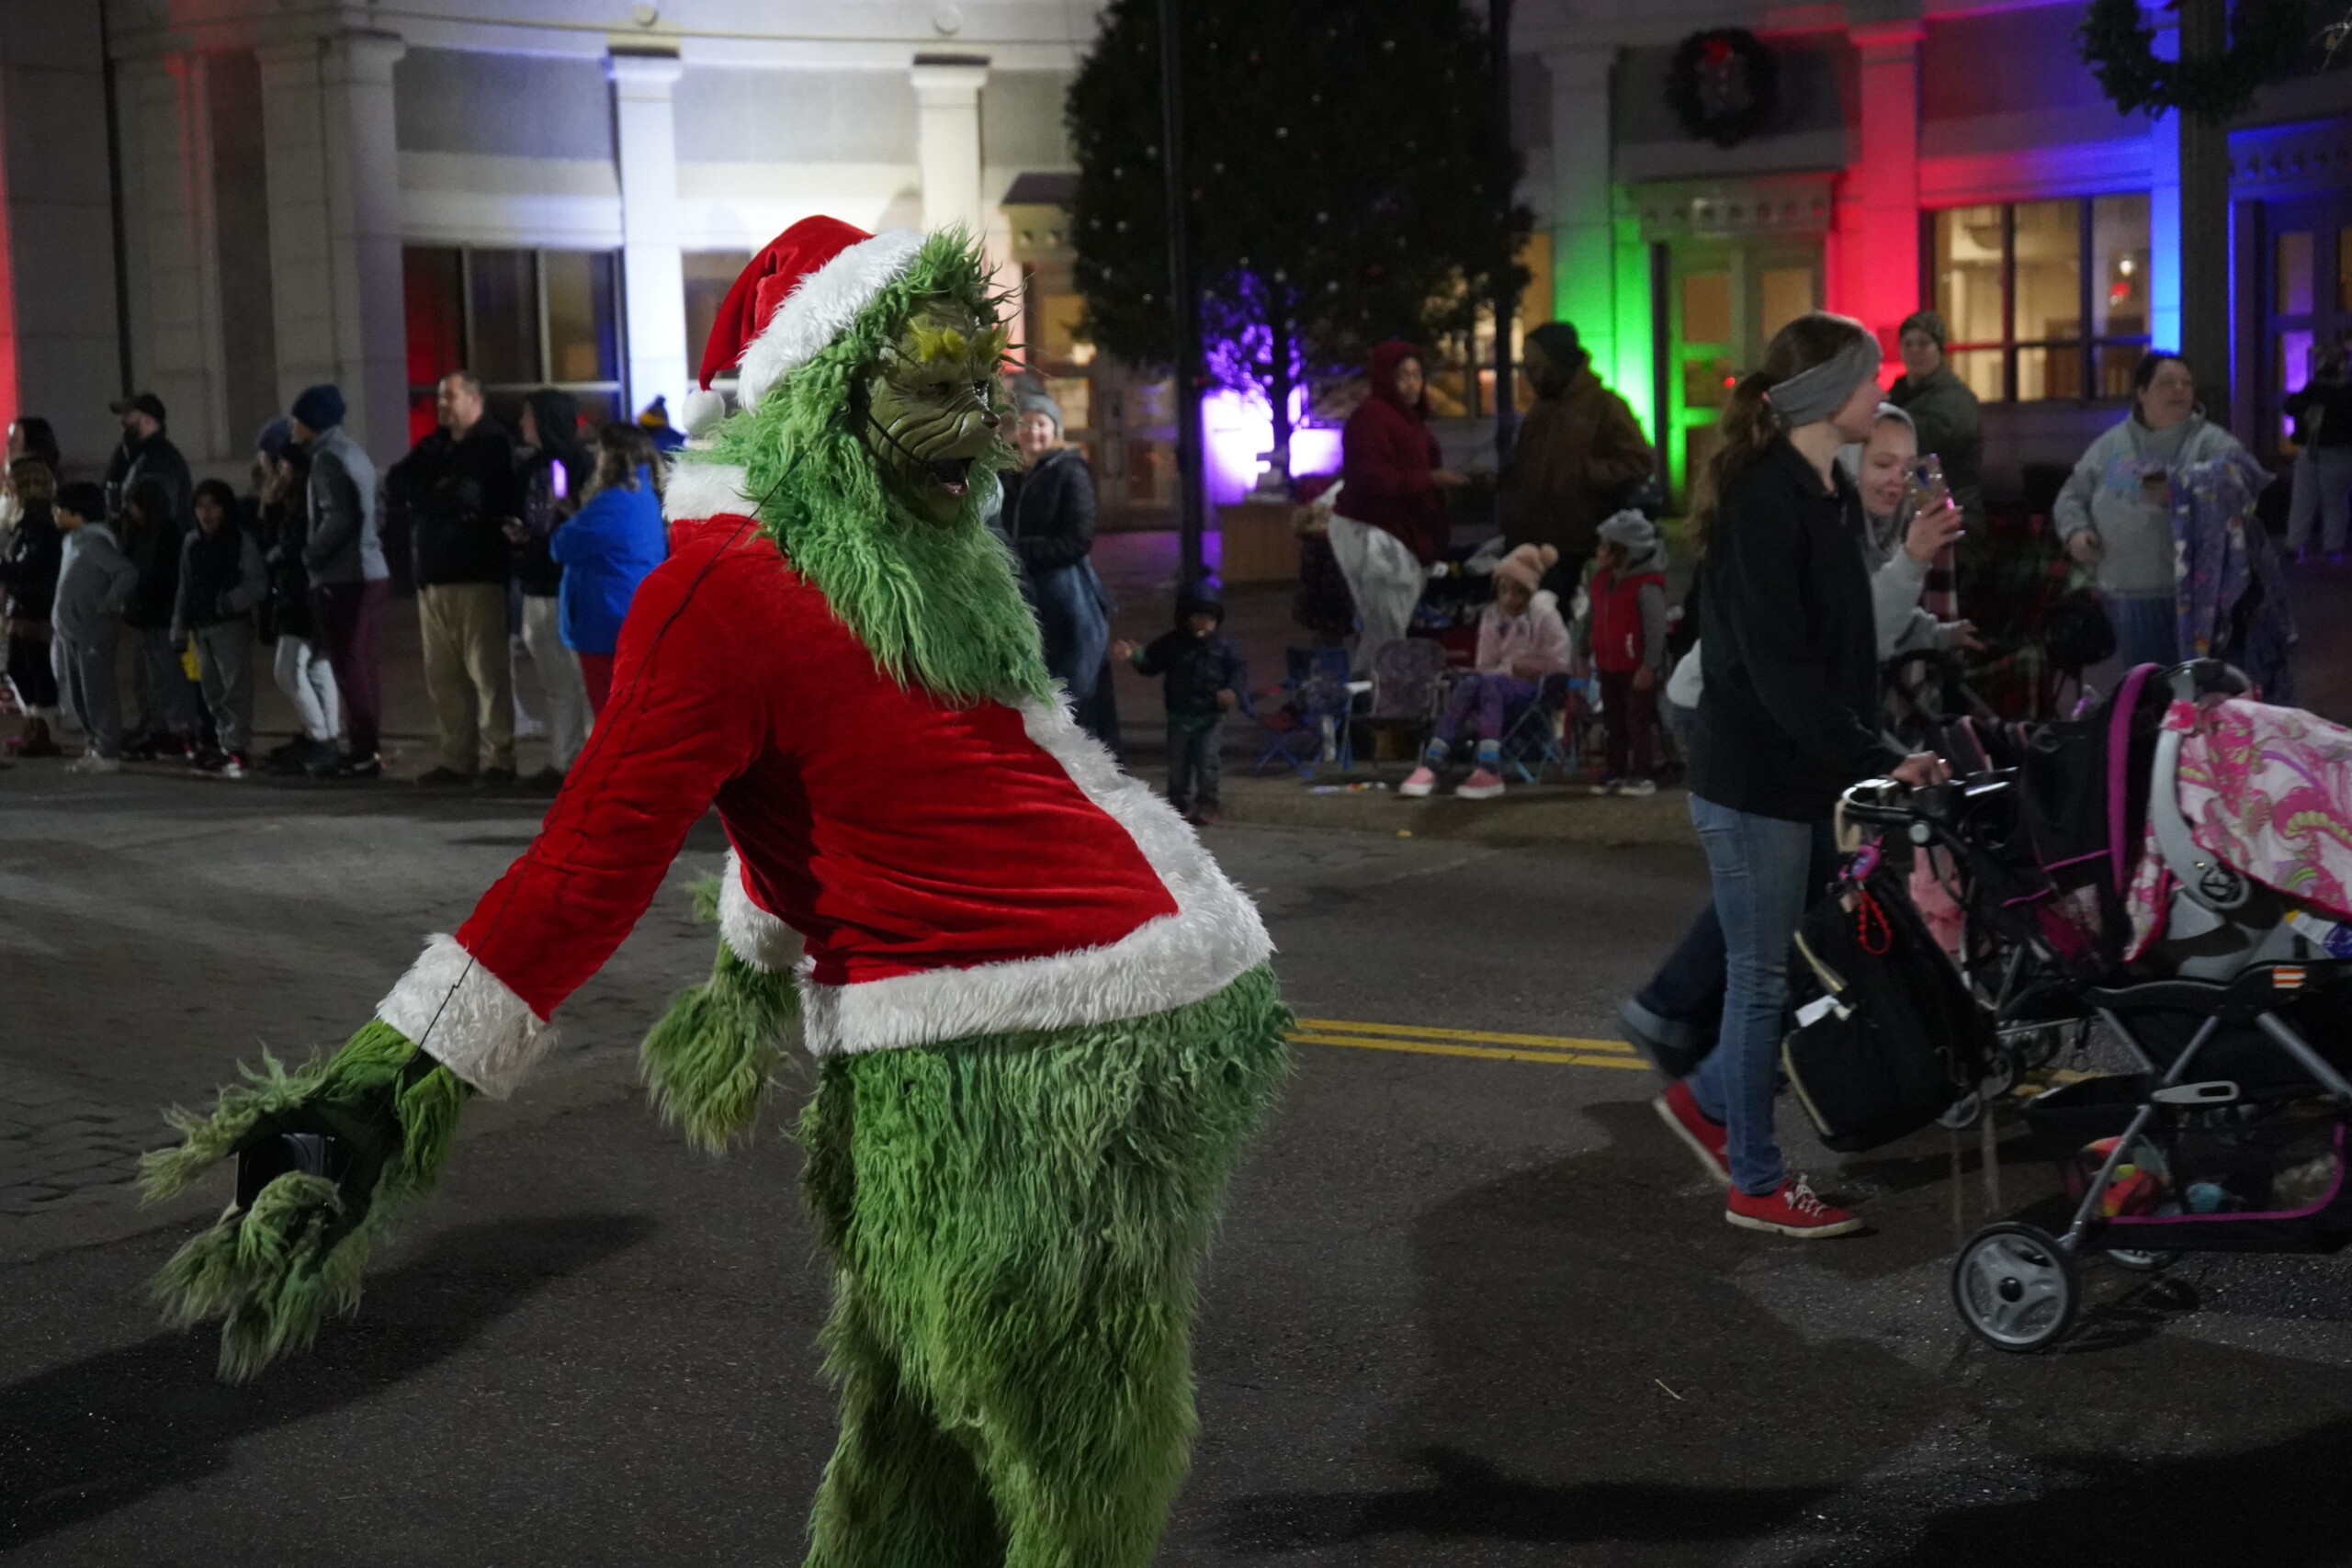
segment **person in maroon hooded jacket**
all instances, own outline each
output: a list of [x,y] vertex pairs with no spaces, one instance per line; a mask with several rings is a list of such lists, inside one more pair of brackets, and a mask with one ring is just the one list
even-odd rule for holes
[[1444,468],[1439,444],[1428,427],[1422,357],[1415,344],[1393,339],[1374,348],[1368,368],[1370,393],[1348,420],[1342,434],[1343,475],[1329,525],[1329,542],[1355,604],[1360,633],[1354,658],[1360,673],[1379,647],[1405,636],[1430,566],[1442,558],[1451,531],[1442,491],[1464,484],[1463,476]]

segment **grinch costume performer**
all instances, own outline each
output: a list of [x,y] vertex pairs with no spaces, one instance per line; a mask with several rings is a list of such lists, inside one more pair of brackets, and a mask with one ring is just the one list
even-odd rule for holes
[[1228,1171],[1286,1072],[1285,1025],[1259,915],[1174,814],[1077,728],[1048,678],[1008,558],[979,521],[1005,460],[997,365],[1005,343],[979,256],[960,234],[865,233],[815,218],[787,230],[737,280],[703,362],[703,378],[739,367],[741,412],[712,425],[708,394],[695,398],[704,433],[667,485],[673,557],[642,583],[619,637],[611,702],[534,842],[452,935],[439,935],[334,1056],[289,1073],[268,1062],[205,1116],[179,1113],[185,1145],[148,1156],[150,1190],[172,1192],[221,1156],[248,1154],[238,1203],[168,1264],[156,1288],[175,1319],[223,1318],[223,1372],[246,1378],[356,1303],[368,1250],[391,1216],[431,1187],[469,1094],[508,1095],[553,1045],[558,1006],[605,962],[649,905],[688,830],[715,804],[732,847],[715,901],[721,939],[712,978],[681,996],[646,1040],[641,1059],[654,1105],[714,1150],[752,1129],[778,1055],[795,1034],[821,1066],[800,1124],[806,1191],[837,1271],[825,1366],[842,1392],[841,1437],[812,1512],[809,1564],[1114,1568],[1151,1558],[1194,1431],[1188,1349],[1197,1271]]

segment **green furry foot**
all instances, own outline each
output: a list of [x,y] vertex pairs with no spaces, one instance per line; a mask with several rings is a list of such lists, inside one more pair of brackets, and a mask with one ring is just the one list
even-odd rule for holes
[[390,1025],[367,1024],[334,1055],[289,1071],[265,1052],[261,1069],[243,1068],[246,1084],[223,1089],[209,1116],[175,1107],[166,1115],[184,1143],[142,1156],[142,1190],[150,1201],[175,1195],[209,1167],[282,1133],[323,1132],[342,1140],[351,1162],[340,1179],[289,1172],[270,1181],[245,1209],[232,1203],[215,1224],[183,1247],[149,1283],[166,1323],[182,1327],[217,1316],[223,1320],[220,1372],[229,1382],[247,1382],[285,1351],[308,1348],[329,1314],[354,1310],[371,1247],[399,1210],[428,1190],[447,1156],[468,1089]]
[[789,974],[763,972],[739,957],[721,941],[710,980],[680,992],[647,1035],[640,1049],[640,1072],[652,1107],[664,1124],[679,1126],[692,1144],[716,1154],[754,1134],[767,1087],[778,1066],[785,1037],[798,1020],[798,995]]

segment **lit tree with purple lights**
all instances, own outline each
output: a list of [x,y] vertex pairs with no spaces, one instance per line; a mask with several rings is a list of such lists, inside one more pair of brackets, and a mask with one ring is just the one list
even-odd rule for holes
[[[1292,391],[1307,379],[1359,364],[1372,344],[1394,334],[1425,342],[1469,328],[1481,302],[1525,283],[1516,259],[1532,219],[1514,199],[1483,26],[1456,0],[1184,0],[1184,104],[1189,227],[1209,379],[1261,394],[1272,411],[1275,460],[1286,472]],[[1159,0],[1112,0],[1097,40],[1069,95],[1066,116],[1080,169],[1072,227],[1089,335],[1102,350],[1144,365],[1173,362],[1159,105]]]

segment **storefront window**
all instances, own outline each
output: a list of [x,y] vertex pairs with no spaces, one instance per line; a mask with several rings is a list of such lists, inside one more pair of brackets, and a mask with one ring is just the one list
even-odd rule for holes
[[442,377],[462,367],[481,378],[494,413],[512,425],[526,393],[549,385],[574,393],[584,422],[594,424],[625,417],[618,255],[615,253],[406,246],[403,251],[411,438],[419,440],[434,427],[435,385]]
[[752,257],[747,251],[688,252],[682,255],[689,373],[697,373],[702,355],[725,297]]
[[1948,355],[1954,373],[1987,401],[2115,400],[2128,396],[2132,367],[2147,344],[2148,197],[2132,195],[1942,209],[1928,215],[1931,294],[1949,328]]

